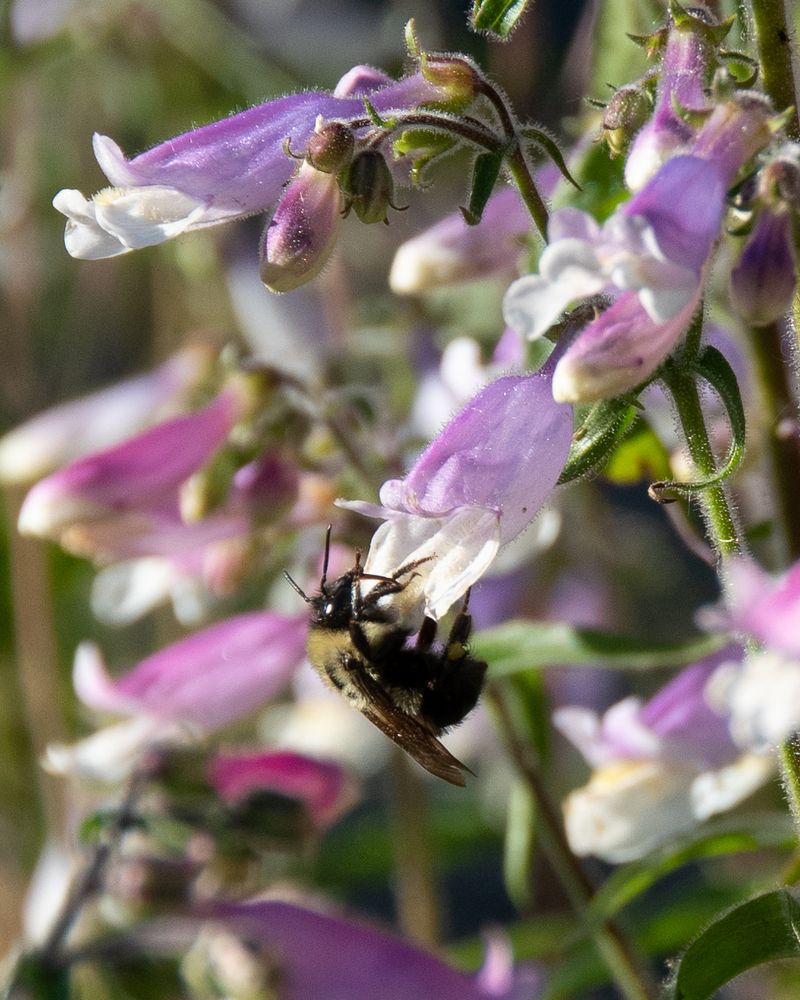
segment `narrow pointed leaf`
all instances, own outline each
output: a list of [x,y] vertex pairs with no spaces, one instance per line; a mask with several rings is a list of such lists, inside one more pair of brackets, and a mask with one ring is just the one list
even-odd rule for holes
[[471,641],[474,654],[489,663],[489,677],[495,679],[539,667],[581,665],[621,669],[642,670],[682,666],[698,660],[725,646],[726,638],[718,636],[700,636],[679,643],[655,644],[642,640],[574,627],[564,623],[514,621],[483,631]]
[[480,222],[486,205],[498,179],[503,161],[503,156],[502,152],[497,153],[487,152],[478,155],[474,161],[470,195],[468,206],[460,208],[466,224],[473,226]]
[[693,831],[647,859],[622,865],[605,881],[592,899],[591,911],[598,918],[609,918],[650,888],[658,881],[685,864],[704,859],[768,849],[791,850],[796,842],[793,826],[788,814],[772,812],[753,816],[721,817],[705,824],[701,831]]

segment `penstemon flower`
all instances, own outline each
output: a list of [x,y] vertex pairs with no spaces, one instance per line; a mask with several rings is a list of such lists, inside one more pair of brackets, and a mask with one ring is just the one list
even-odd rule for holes
[[62,190],[55,196],[53,205],[68,218],[65,237],[66,249],[75,257],[93,259],[108,257],[162,242],[188,231],[266,211],[274,206],[296,166],[284,146],[304,150],[320,115],[326,120],[364,117],[364,105],[360,97],[368,95],[372,106],[381,114],[447,99],[447,94],[416,74],[394,83],[370,67],[355,67],[340,82],[332,96],[322,92],[299,93],[268,102],[174,138],[128,160],[117,144],[107,136],[94,135],[93,145],[98,163],[112,185],[88,200],[77,190]]
[[708,697],[717,710],[729,716],[732,736],[738,745],[760,751],[771,748],[795,734],[800,728],[800,563],[796,563],[779,578],[772,578],[750,559],[737,559],[730,562],[726,570],[728,578],[727,609],[705,616],[716,627],[723,626],[758,643],[761,649],[748,652],[743,661],[722,664],[709,680]]
[[549,228],[550,242],[540,258],[540,274],[523,277],[511,285],[504,301],[504,314],[509,325],[531,339],[541,336],[572,301],[600,294],[613,294],[614,302],[580,333],[558,363],[553,380],[555,398],[565,402],[591,401],[620,394],[646,380],[679,341],[699,304],[711,253],[720,232],[727,190],[741,166],[770,141],[768,104],[752,96],[716,107],[698,134],[689,153],[668,159],[651,180],[600,227],[589,215],[568,207],[552,215]]
[[775,767],[771,755],[741,754],[729,735],[727,720],[712,709],[705,696],[706,684],[721,662],[737,653],[732,650],[717,654],[683,671],[645,704],[633,696],[619,702],[599,717],[593,710],[572,706],[554,712],[554,723],[580,751],[594,771],[587,785],[570,793],[564,803],[566,830],[572,849],[579,855],[593,854],[615,864],[643,856],[667,840],[715,814],[733,807],[766,781]]
[[392,1000],[405,996],[434,997],[438,1000],[533,1000],[542,985],[542,972],[530,963],[514,966],[507,942],[498,935],[490,935],[483,969],[473,976],[456,970],[435,956],[371,925],[276,899],[238,903],[218,903],[208,908],[208,916],[218,924],[250,941],[263,942],[267,953],[277,955],[277,967],[272,970],[286,986],[286,1000],[324,997],[328,1000]]
[[386,521],[373,536],[365,566],[367,572],[387,576],[405,563],[429,558],[419,569],[425,613],[438,620],[486,570],[501,546],[510,542],[531,523],[555,485],[566,460],[572,434],[572,408],[552,401],[551,364],[538,373],[500,377],[478,392],[429,445],[404,478],[387,481],[380,490],[381,506],[358,501],[339,501],[340,505]]

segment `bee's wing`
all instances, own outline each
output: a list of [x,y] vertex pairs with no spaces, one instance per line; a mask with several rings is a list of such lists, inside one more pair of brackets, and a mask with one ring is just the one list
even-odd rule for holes
[[363,715],[424,768],[432,774],[458,786],[465,786],[464,772],[472,773],[468,767],[452,755],[444,746],[423,724],[394,705],[387,693],[364,670],[353,670],[349,676],[349,682],[358,689],[361,698],[358,706]]

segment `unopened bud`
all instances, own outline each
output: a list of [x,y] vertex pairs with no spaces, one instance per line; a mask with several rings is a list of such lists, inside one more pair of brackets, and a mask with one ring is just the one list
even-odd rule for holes
[[759,176],[759,188],[766,201],[781,201],[796,208],[800,205],[800,165],[794,156],[779,156],[764,166]]
[[353,132],[348,126],[340,122],[331,122],[323,123],[319,120],[316,128],[308,140],[306,158],[313,168],[324,173],[339,174],[351,161],[354,153],[355,143]]
[[751,326],[765,326],[778,320],[789,308],[796,285],[796,268],[790,216],[786,209],[775,211],[765,207],[758,215],[752,232],[748,238],[738,262],[730,274],[730,293],[732,302],[739,313]]
[[469,59],[463,56],[438,53],[424,53],[421,58],[421,72],[425,79],[442,90],[446,96],[445,100],[450,109],[454,105],[459,108],[465,107],[473,101],[478,92],[481,78],[479,72]]
[[272,292],[285,292],[298,288],[314,278],[322,270],[336,243],[342,208],[342,195],[335,175],[317,170],[308,162],[304,162],[284,193],[262,238],[260,273],[261,279]]
[[625,151],[633,137],[645,123],[651,111],[651,101],[647,94],[639,87],[631,86],[618,89],[607,104],[603,119],[603,126],[607,143],[612,154],[617,155]]
[[342,176],[341,183],[346,198],[348,211],[351,207],[361,221],[368,224],[385,221],[388,209],[392,204],[394,185],[390,169],[383,155],[378,150],[365,150],[357,155]]

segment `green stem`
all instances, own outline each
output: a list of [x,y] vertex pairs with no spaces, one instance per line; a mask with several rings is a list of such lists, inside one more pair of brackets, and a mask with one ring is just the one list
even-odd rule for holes
[[394,892],[399,926],[409,938],[429,948],[437,947],[441,941],[440,906],[432,858],[427,799],[420,769],[399,749],[392,748],[391,766],[393,795],[391,813],[394,836]]
[[[716,461],[710,443],[694,374],[689,371],[676,369],[667,374],[666,381],[672,395],[692,461],[700,479],[709,478],[716,473]],[[741,553],[742,547],[737,526],[723,486],[718,485],[699,492],[698,497],[703,513],[711,543],[719,556],[728,556]]]
[[782,354],[781,329],[777,323],[751,331],[751,342],[761,400],[761,412],[765,420],[776,498],[776,520],[780,528],[783,544],[780,562],[782,567],[800,558],[800,443],[798,439],[798,413],[791,383],[792,376]]
[[778,112],[793,108],[793,113],[785,128],[790,137],[796,139],[800,138],[800,120],[798,116],[798,95],[795,76],[793,39],[794,27],[787,17],[786,0],[752,0],[752,7],[762,84]]
[[512,758],[531,791],[536,803],[536,811],[542,845],[572,907],[592,939],[599,954],[624,1000],[649,1000],[652,994],[644,972],[640,968],[632,947],[619,927],[610,919],[599,919],[592,914],[590,904],[596,890],[570,848],[559,816],[545,788],[536,754],[531,746],[519,735],[509,706],[499,686],[494,684],[487,692],[487,699],[497,715]]

